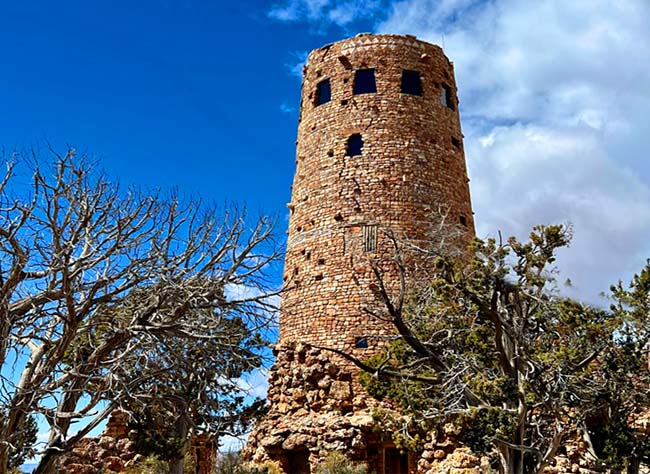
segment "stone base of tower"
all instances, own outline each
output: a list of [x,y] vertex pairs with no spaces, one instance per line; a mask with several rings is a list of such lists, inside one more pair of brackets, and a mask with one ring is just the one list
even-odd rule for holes
[[276,348],[276,361],[270,372],[268,399],[269,411],[251,434],[244,455],[253,465],[262,466],[268,462],[275,462],[285,474],[298,474],[314,472],[316,466],[332,451],[343,451],[352,461],[362,461],[368,465],[370,473],[394,472],[400,474],[415,471],[416,462],[414,458],[407,461],[391,443],[391,433],[382,432],[373,416],[377,409],[394,410],[391,406],[379,402],[365,393],[356,380],[357,372],[328,352],[302,344],[288,344]]

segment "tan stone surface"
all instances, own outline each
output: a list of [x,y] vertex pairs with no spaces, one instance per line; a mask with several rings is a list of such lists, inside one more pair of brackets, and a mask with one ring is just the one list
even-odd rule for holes
[[[102,435],[98,438],[90,438],[82,439],[71,452],[63,456],[57,463],[57,472],[63,472],[71,474],[115,474],[123,472],[143,460],[143,456],[136,453],[133,441],[129,439],[128,422],[128,415],[124,412],[118,410],[112,414]],[[199,460],[197,474],[212,474],[216,458],[216,443],[203,436],[196,436],[192,440],[189,450],[190,455]]]
[[[431,231],[432,215],[442,208],[451,223],[459,224],[462,215],[466,223],[465,234],[468,239],[475,235],[457,104],[453,66],[439,47],[405,36],[383,35],[361,35],[315,50],[310,54],[304,70],[296,165],[290,208],[291,212],[284,278],[289,289],[283,294],[280,327],[280,342],[300,341],[362,353],[354,348],[355,339],[362,336],[392,333],[392,326],[367,315],[363,309],[376,303],[370,288],[374,281],[367,264],[368,258],[389,260],[394,251],[382,232],[382,228],[390,229],[400,238],[426,245]],[[374,67],[377,86],[377,93],[353,95],[354,70]],[[401,93],[402,69],[421,72],[423,95],[417,96]],[[376,252],[363,252],[363,229],[366,224],[379,226]],[[346,140],[354,133],[361,133],[364,143],[361,156],[346,156]],[[316,87],[323,79],[330,79],[332,101],[315,106]],[[442,86],[452,89],[453,109],[441,104]],[[395,268],[387,268],[386,281],[395,282]],[[459,146],[452,145],[452,138],[459,140]],[[410,262],[409,268],[417,268],[417,262]]]

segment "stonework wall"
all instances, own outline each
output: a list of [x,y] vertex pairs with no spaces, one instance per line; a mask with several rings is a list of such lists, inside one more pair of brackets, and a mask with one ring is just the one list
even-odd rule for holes
[[[374,298],[369,288],[374,282],[368,263],[368,259],[391,260],[394,250],[383,231],[388,229],[401,239],[426,245],[430,235],[433,215],[442,212],[447,214],[448,220],[463,230],[466,240],[475,235],[465,163],[453,67],[440,48],[411,37],[386,35],[360,35],[313,51],[309,56],[303,77],[301,115],[298,132],[296,170],[289,208],[291,212],[284,277],[288,290],[283,294],[280,322],[280,342],[301,341],[355,352],[355,340],[368,335],[392,333],[392,327],[367,315],[363,308],[373,304]],[[355,71],[369,68],[375,69],[376,93],[353,94]],[[422,95],[418,96],[400,92],[403,70],[420,72]],[[361,134],[363,147],[360,155],[347,156],[346,142],[352,134]],[[323,80],[329,80],[332,100],[317,106],[317,87]],[[377,247],[371,250],[364,249],[364,242],[373,231],[377,233]],[[395,270],[388,266],[384,278],[390,283],[396,280]],[[443,105],[441,98],[445,87],[449,90],[449,106]],[[417,268],[417,262],[410,262],[409,268]]]
[[383,405],[359,391],[352,379],[357,375],[332,361],[329,353],[302,343],[291,343],[275,348],[276,361],[270,373],[268,398],[269,412],[250,435],[245,456],[257,466],[271,460],[279,462],[285,473],[296,473],[291,468],[291,457],[298,453],[307,453],[311,469],[331,451],[343,451],[354,460],[367,462],[383,472],[380,447],[385,440],[377,429],[372,413],[379,408],[390,410],[391,406]]
[[[128,414],[119,410],[112,413],[107,423],[106,428],[100,437],[82,439],[71,452],[62,457],[57,464],[57,472],[73,474],[117,474],[122,473],[137,465],[146,458],[142,455],[137,453],[128,428]],[[196,436],[192,441],[188,451],[194,463],[197,474],[212,474],[216,463],[217,445],[215,441],[202,436]]]

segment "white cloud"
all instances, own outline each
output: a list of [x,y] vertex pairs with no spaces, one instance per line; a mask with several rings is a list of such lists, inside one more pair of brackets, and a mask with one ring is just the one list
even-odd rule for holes
[[238,378],[237,384],[240,389],[250,397],[254,398],[256,397],[261,398],[265,398],[268,390],[268,368],[260,368],[250,373],[239,379]]
[[394,3],[386,20],[378,27],[378,32],[407,33],[438,44],[444,39],[446,53],[455,63],[473,201],[479,236],[499,231],[524,237],[535,223],[573,222],[575,237],[571,248],[562,254],[559,262],[564,275],[572,278],[580,296],[591,300],[611,283],[639,269],[650,252],[650,167],[646,162],[650,125],[645,116],[650,108],[650,31],[647,27],[650,4],[644,0],[613,2],[605,0],[519,2],[515,0],[474,1],[468,0],[407,0]]
[[241,436],[237,436],[225,435],[219,438],[219,451],[223,453],[238,452],[242,450],[245,446],[249,433]]
[[290,114],[295,112],[296,110],[297,109],[286,102],[282,102],[280,105],[280,111],[284,114]]
[[269,11],[269,16],[278,20],[288,22],[306,21],[320,28],[332,24],[343,27],[359,19],[370,19],[382,12],[384,1],[380,0],[288,0],[283,3],[275,6]]
[[285,65],[292,76],[302,79],[302,72],[303,68],[306,63],[309,52],[307,51],[295,51],[291,53],[292,58],[291,62]]

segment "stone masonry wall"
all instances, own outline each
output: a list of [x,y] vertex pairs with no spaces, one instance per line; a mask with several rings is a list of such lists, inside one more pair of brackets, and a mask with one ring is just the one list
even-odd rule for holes
[[[303,77],[301,115],[298,133],[296,170],[289,208],[291,212],[284,276],[287,290],[282,297],[280,323],[280,342],[301,341],[355,352],[355,340],[368,334],[392,334],[392,327],[366,314],[362,308],[373,304],[374,297],[369,288],[375,282],[368,263],[369,259],[389,261],[395,252],[383,231],[388,229],[401,239],[427,245],[434,213],[445,212],[449,221],[463,228],[465,241],[473,237],[474,229],[462,140],[453,67],[440,48],[407,36],[379,35],[359,35],[313,51],[309,56]],[[355,70],[374,68],[377,92],[353,95]],[[402,70],[420,72],[422,96],[401,93]],[[363,146],[360,156],[346,156],[346,142],[352,134],[361,134]],[[316,106],[317,84],[329,79],[332,100]],[[377,231],[376,248],[368,251],[363,242],[373,230]],[[396,269],[387,266],[384,278],[390,283],[397,280]],[[449,90],[449,106],[443,105],[441,98],[445,87]],[[417,268],[417,262],[410,262],[409,268]]]
[[307,452],[312,469],[331,451],[343,451],[354,460],[367,462],[376,468],[373,472],[384,472],[377,447],[383,441],[372,414],[375,409],[393,410],[390,405],[380,403],[361,392],[353,382],[353,373],[333,362],[329,353],[302,343],[291,343],[275,348],[276,361],[270,372],[268,397],[269,412],[250,435],[245,454],[255,465],[262,465],[269,460],[278,462],[285,473],[292,473],[289,463],[290,453]]
[[[137,453],[128,428],[128,414],[119,410],[112,413],[108,421],[106,428],[100,437],[82,439],[71,452],[63,456],[57,463],[57,472],[73,474],[117,474],[122,473],[135,466],[146,458],[142,455]],[[211,474],[216,463],[217,445],[215,441],[202,436],[195,436],[192,441],[188,451],[196,467],[196,474]]]

